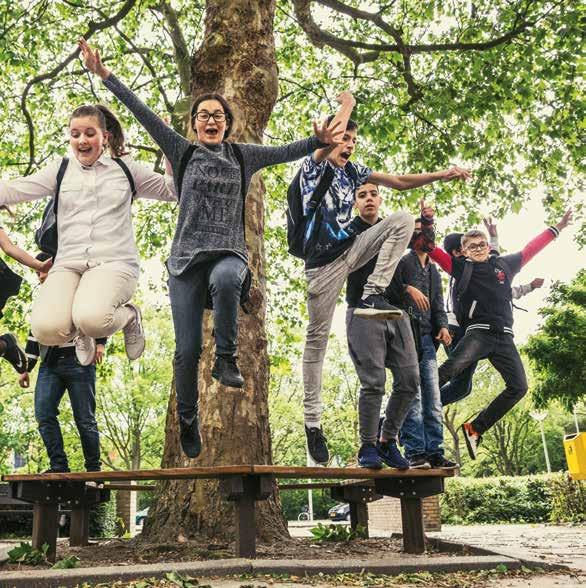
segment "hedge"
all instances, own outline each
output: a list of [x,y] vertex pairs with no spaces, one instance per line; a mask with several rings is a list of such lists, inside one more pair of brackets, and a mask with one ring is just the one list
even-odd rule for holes
[[584,482],[574,481],[566,474],[551,474],[530,476],[483,478],[453,478],[446,481],[446,491],[441,497],[442,523],[449,524],[507,523],[586,522],[586,486]]

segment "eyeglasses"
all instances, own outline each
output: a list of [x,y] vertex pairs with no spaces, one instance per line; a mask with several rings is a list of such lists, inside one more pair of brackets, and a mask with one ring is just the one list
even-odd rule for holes
[[466,249],[472,252],[477,251],[479,251],[485,249],[488,245],[487,241],[483,241],[478,243],[473,243],[466,246]]
[[215,122],[225,122],[227,118],[226,113],[217,111],[213,113],[206,111],[200,111],[196,113],[195,118],[199,121],[203,122],[207,122],[211,118],[213,118]]

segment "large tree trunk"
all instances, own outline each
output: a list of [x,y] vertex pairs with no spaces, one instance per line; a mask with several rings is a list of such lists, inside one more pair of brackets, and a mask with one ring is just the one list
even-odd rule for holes
[[[174,392],[170,400],[167,417],[163,467],[209,466],[271,463],[271,444],[268,417],[268,361],[265,325],[265,282],[263,237],[264,187],[261,178],[254,178],[247,197],[246,214],[246,228],[250,265],[254,275],[252,295],[254,310],[250,315],[241,315],[239,321],[239,364],[246,381],[242,390],[224,388],[211,378],[211,368],[214,358],[214,346],[211,334],[211,316],[206,317],[205,348],[200,364],[200,420],[203,448],[199,459],[189,461],[180,450]],[[192,59],[192,95],[213,91],[224,94],[234,108],[236,117],[233,138],[246,142],[260,142],[278,94],[278,84],[273,33],[274,0],[207,0],[205,40]],[[146,540],[170,540],[180,537],[198,537],[226,541],[233,539],[233,506],[223,499],[216,481],[173,481],[161,483],[144,532]],[[258,538],[267,541],[287,536],[286,524],[282,516],[276,487],[271,498],[258,504]]]

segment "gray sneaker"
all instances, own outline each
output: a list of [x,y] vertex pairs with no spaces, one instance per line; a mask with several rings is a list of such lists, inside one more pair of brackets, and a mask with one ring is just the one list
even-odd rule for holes
[[138,359],[144,351],[145,347],[145,336],[142,324],[142,317],[140,309],[135,305],[131,303],[127,303],[125,306],[132,310],[135,316],[123,329],[127,357],[131,360]]
[[81,333],[74,338],[76,356],[79,363],[83,366],[91,365],[94,361],[96,352],[96,344],[94,338],[93,338]]

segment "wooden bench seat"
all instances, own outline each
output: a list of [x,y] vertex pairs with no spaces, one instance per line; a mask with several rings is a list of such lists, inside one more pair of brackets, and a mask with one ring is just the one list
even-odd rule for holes
[[329,488],[333,498],[350,504],[351,524],[354,529],[359,524],[368,529],[367,503],[390,495],[401,500],[404,548],[407,553],[421,553],[426,550],[421,499],[444,492],[444,479],[455,474],[450,470],[406,470],[384,469],[301,467],[262,465],[241,465],[235,466],[202,467],[124,471],[81,472],[3,475],[2,479],[11,485],[11,498],[34,504],[33,535],[33,547],[39,548],[46,542],[49,546],[48,556],[54,560],[57,535],[57,514],[60,504],[69,507],[72,513],[70,544],[74,546],[88,545],[89,513],[91,506],[110,500],[110,490],[119,486],[138,491],[140,486],[122,485],[118,482],[144,480],[219,479],[221,488],[228,500],[235,502],[235,522],[236,556],[241,557],[255,557],[256,550],[255,502],[269,498],[278,479],[315,480],[320,482],[279,484],[281,490],[305,488]]

